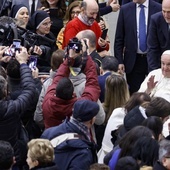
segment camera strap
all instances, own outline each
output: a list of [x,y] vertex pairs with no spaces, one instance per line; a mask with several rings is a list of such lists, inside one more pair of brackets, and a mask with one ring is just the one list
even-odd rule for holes
[[71,73],[73,76],[77,76],[78,74],[83,73],[83,72],[85,68],[88,57],[87,52],[84,52],[82,56],[82,59],[80,67],[79,65],[80,71],[77,73],[76,74],[73,68],[73,67],[70,66],[69,68]]

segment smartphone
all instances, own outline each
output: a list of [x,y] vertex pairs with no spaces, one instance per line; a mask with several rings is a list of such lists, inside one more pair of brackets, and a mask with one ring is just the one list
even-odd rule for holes
[[19,39],[13,39],[12,49],[13,47],[15,51],[20,51],[21,44],[21,40]]
[[108,29],[104,29],[102,33],[101,38],[105,40],[107,35]]
[[35,56],[30,56],[28,63],[29,68],[31,69],[35,69],[37,65],[37,57]]

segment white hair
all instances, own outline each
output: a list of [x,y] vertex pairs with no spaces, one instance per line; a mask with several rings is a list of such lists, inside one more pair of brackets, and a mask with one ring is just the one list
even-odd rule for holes
[[170,55],[170,50],[165,50],[167,51],[164,51],[162,55]]

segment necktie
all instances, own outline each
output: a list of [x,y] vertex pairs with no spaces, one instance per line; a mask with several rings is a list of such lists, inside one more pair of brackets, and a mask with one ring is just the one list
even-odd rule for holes
[[139,49],[143,52],[145,52],[147,50],[146,39],[146,30],[145,17],[144,8],[145,6],[141,4],[139,6],[141,9],[139,15]]
[[35,11],[35,0],[32,0],[31,11],[31,17]]

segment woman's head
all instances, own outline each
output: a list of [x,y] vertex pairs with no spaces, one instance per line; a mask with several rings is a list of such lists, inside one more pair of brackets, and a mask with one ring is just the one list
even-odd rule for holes
[[113,110],[118,107],[122,107],[129,99],[129,93],[128,86],[126,82],[126,81],[123,76],[122,76],[118,74],[114,73],[107,77],[105,87],[105,98],[104,103],[103,105],[105,110],[107,114],[107,116],[106,120],[108,120]]
[[136,141],[140,138],[144,136],[152,138],[153,137],[153,133],[152,132],[149,128],[142,126],[137,126],[133,128],[125,134],[119,142],[119,145],[121,149],[120,157],[128,156],[130,154],[133,147]]
[[27,160],[26,159],[27,163],[28,164],[30,169],[37,166],[43,166],[47,165],[52,162],[53,162],[54,158],[54,149],[49,140],[45,139],[33,139],[28,143],[28,147]]
[[14,18],[23,23],[23,27],[26,27],[26,25],[28,22],[29,18],[28,9],[25,5],[21,4],[17,5],[15,5],[12,7],[10,16],[13,18]]
[[52,24],[50,18],[49,14],[45,11],[41,10],[36,11],[34,14],[33,14],[29,20],[28,24],[27,25],[27,29],[31,30],[32,31],[38,33],[36,34],[44,35],[49,34],[51,25]]
[[140,105],[145,102],[149,102],[151,100],[150,96],[146,93],[142,92],[136,92],[135,94],[134,92],[128,101],[125,105],[125,108],[127,112],[128,112],[135,107],[139,105]]
[[161,134],[162,134],[163,124],[162,120],[158,117],[156,116],[151,116],[149,117],[143,121],[142,125],[147,127],[151,130],[152,130],[154,137],[156,140],[160,140]]
[[63,18],[66,12],[66,5],[64,0],[41,0],[41,3],[43,7],[48,8],[57,8],[58,10],[58,16],[55,17],[59,17]]
[[75,1],[73,2],[69,5],[67,10],[66,13],[65,17],[65,21],[69,21],[73,19],[78,16],[78,15],[81,11],[81,6],[80,8],[81,4],[81,1]]
[[134,146],[131,151],[131,156],[135,158],[138,162],[140,166],[146,165],[149,166],[153,166],[154,164],[158,159],[158,154],[159,146],[158,142],[154,139],[150,137],[143,136],[138,139],[137,140],[134,145]]

